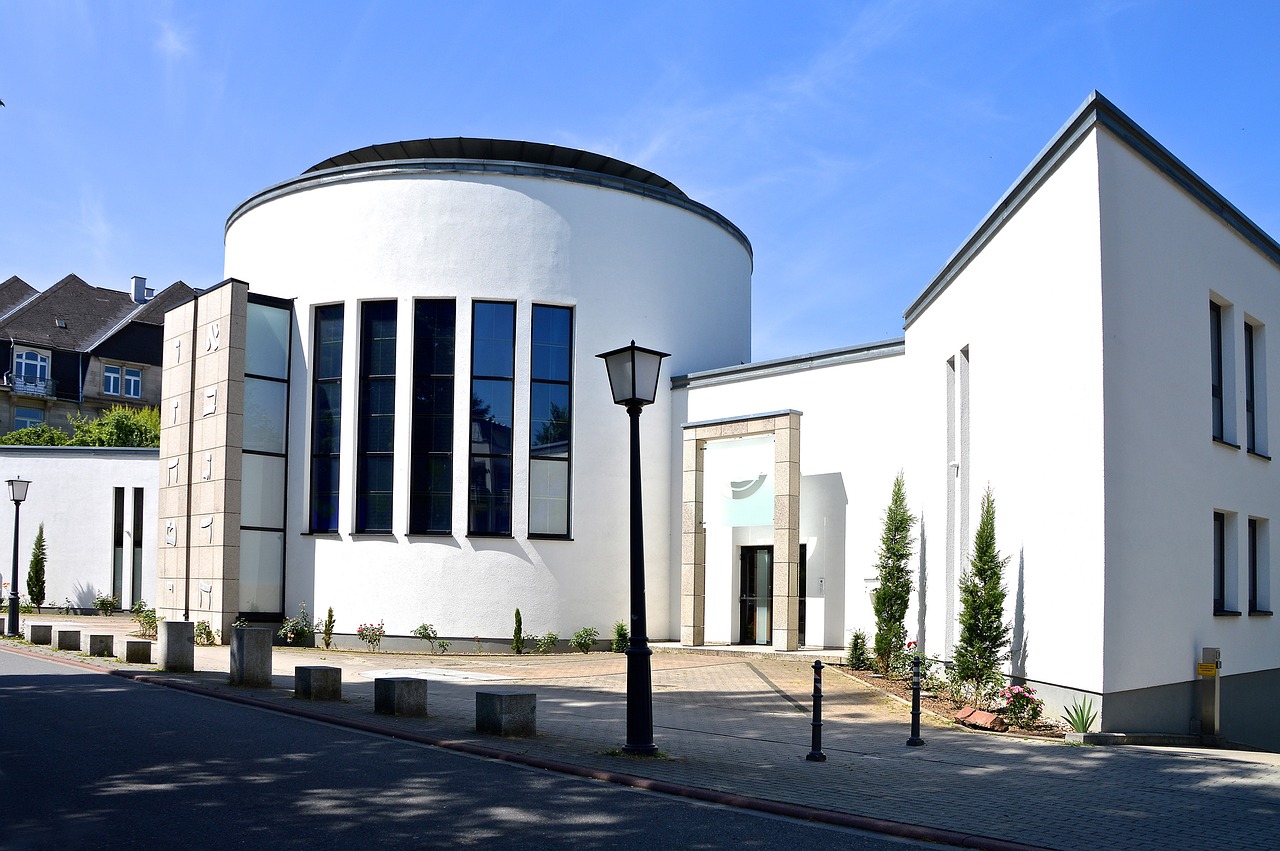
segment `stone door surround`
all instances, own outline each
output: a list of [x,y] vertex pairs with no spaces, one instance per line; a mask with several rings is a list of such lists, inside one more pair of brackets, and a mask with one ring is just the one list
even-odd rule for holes
[[705,642],[705,579],[706,537],[703,513],[704,477],[704,452],[707,442],[719,439],[773,434],[775,467],[773,567],[774,591],[773,601],[772,646],[775,650],[795,650],[799,648],[799,589],[800,411],[788,410],[684,424],[683,429],[682,510],[681,644],[687,646],[702,646]]

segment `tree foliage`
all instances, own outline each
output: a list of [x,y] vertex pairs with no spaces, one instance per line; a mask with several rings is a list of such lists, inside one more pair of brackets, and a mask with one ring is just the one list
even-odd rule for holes
[[911,532],[916,520],[907,508],[903,475],[900,471],[895,479],[889,505],[886,510],[877,564],[878,586],[873,598],[873,606],[876,617],[876,631],[874,643],[875,656],[882,670],[886,670],[893,655],[902,651],[906,641],[905,619],[913,586],[909,563],[914,551],[914,538]]
[[104,447],[158,447],[160,428],[159,410],[154,407],[136,408],[116,404],[95,418],[72,414],[69,418],[75,432],[71,436],[47,423],[16,430],[0,437],[0,445],[56,446],[62,445]]
[[95,418],[72,416],[71,421],[75,431],[69,445],[104,447],[158,447],[160,430],[159,412],[156,407],[133,408],[122,405],[115,405]]
[[0,445],[53,446],[65,445],[70,442],[70,437],[63,431],[45,423],[15,430],[0,437]]
[[1007,657],[1010,627],[1004,620],[1004,606],[1006,590],[1003,584],[1003,571],[1009,560],[1001,557],[996,546],[995,521],[995,507],[992,492],[989,487],[984,494],[969,567],[962,575],[959,586],[961,607],[960,616],[961,635],[955,653],[953,675],[957,680],[982,684],[989,683],[999,676],[1001,664]]
[[46,554],[46,543],[44,534],[43,523],[40,523],[33,547],[27,574],[27,591],[31,602],[38,608],[44,604],[46,597],[45,568]]

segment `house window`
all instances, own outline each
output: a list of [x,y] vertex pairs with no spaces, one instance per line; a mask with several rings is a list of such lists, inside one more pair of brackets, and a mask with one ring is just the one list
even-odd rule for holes
[[12,386],[18,390],[44,395],[53,392],[49,376],[49,352],[15,346],[14,351],[14,361],[12,373]]
[[103,370],[103,381],[102,390],[105,395],[120,395],[121,391],[121,367],[112,365],[104,365]]
[[456,309],[454,300],[438,299],[419,299],[414,302],[413,396],[410,475],[409,533],[414,534],[449,534],[452,528],[453,426]]
[[1236,551],[1233,536],[1235,532],[1234,520],[1235,516],[1222,512],[1213,512],[1213,610],[1215,615],[1240,615],[1239,611],[1235,609],[1235,582],[1230,566],[1236,562]]
[[14,428],[19,429],[36,426],[44,424],[44,410],[20,407],[16,407],[15,412]]
[[124,373],[124,396],[131,398],[140,398],[142,390],[142,376],[141,369],[125,368]]
[[311,495],[310,527],[312,532],[332,532],[337,530],[340,469],[340,450],[344,305],[339,304],[315,308],[315,319],[313,359],[313,399],[311,449]]
[[468,508],[468,532],[477,535],[510,536],[511,530],[513,442],[515,305],[511,303],[475,302],[473,306],[472,339],[472,369],[470,399],[470,454]]
[[356,532],[387,533],[391,531],[394,470],[394,435],[397,308],[395,301],[367,302],[362,307],[359,400],[359,423],[356,480]]
[[1244,331],[1246,429],[1246,448],[1248,452],[1264,457],[1268,457],[1266,387],[1265,329],[1263,325],[1245,320]]
[[572,308],[535,305],[533,309],[530,408],[529,529],[531,535],[568,536],[569,530],[571,434]]
[[1269,524],[1265,519],[1250,518],[1248,522],[1248,557],[1249,615],[1271,615],[1269,607]]
[[1211,391],[1212,419],[1212,437],[1217,440],[1225,440],[1224,379],[1222,333],[1222,309],[1217,303],[1210,301]]

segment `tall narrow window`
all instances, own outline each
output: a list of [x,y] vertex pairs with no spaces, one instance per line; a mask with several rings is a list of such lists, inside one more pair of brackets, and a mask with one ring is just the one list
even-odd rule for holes
[[140,398],[142,389],[141,369],[125,368],[124,373],[124,396],[134,398]]
[[315,532],[332,532],[337,530],[340,469],[340,449],[344,308],[342,304],[315,308],[313,364],[313,397],[311,467],[311,530]]
[[1212,437],[1218,440],[1225,440],[1225,422],[1223,372],[1222,324],[1222,308],[1216,303],[1210,301],[1211,390],[1212,420]]
[[387,533],[391,531],[394,469],[394,421],[397,317],[395,301],[367,302],[362,308],[359,427],[356,481],[356,532]]
[[1253,614],[1259,611],[1258,598],[1259,536],[1258,522],[1257,518],[1249,518],[1248,523],[1248,572],[1249,594],[1249,613]]
[[512,303],[474,302],[473,307],[469,493],[468,534],[504,536],[511,535],[515,307]]
[[456,311],[454,300],[420,299],[415,301],[414,331],[413,390],[410,481],[409,533],[414,534],[450,534],[452,527],[453,425]]
[[572,320],[572,308],[534,305],[532,316],[532,341],[530,409],[529,530],[530,535],[568,536],[569,532],[571,434]]
[[107,395],[120,395],[121,391],[121,367],[117,365],[104,365],[103,370],[103,393]]
[[1213,512],[1213,574],[1214,592],[1213,605],[1215,615],[1226,611],[1225,593],[1226,589],[1226,524],[1225,515],[1220,512]]
[[144,596],[142,585],[143,551],[144,495],[144,488],[133,488],[132,535],[131,605],[137,604]]
[[121,606],[123,599],[123,570],[125,553],[124,542],[125,520],[124,509],[125,495],[125,488],[119,487],[113,489],[113,519],[112,594],[117,602],[117,606]]

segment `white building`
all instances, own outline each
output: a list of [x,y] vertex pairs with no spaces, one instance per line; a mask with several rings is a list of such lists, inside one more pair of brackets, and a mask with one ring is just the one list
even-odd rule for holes
[[693,644],[842,647],[853,628],[875,629],[869,601],[881,519],[899,469],[919,524],[917,603],[907,626],[931,655],[948,658],[956,642],[957,587],[986,487],[995,494],[1014,640],[1010,674],[1034,683],[1058,706],[1084,694],[1101,703],[1103,730],[1190,731],[1196,662],[1203,647],[1222,648],[1223,730],[1230,739],[1280,747],[1261,707],[1280,696],[1280,644],[1272,616],[1269,519],[1280,516],[1280,479],[1270,463],[1267,324],[1280,316],[1280,246],[1128,118],[1093,94],[907,310],[905,338],[764,363],[749,363],[750,245],[733,225],[653,174],[604,157],[547,146],[469,139],[400,143],[348,153],[254,196],[233,212],[226,230],[228,284],[171,316],[166,333],[166,428],[161,521],[173,532],[162,556],[160,601],[175,615],[272,618],[333,605],[341,633],[379,619],[400,636],[427,621],[452,638],[509,636],[516,606],[529,632],[607,629],[626,614],[626,416],[611,404],[603,366],[592,356],[630,341],[670,352],[671,387],[643,417],[650,637]]

